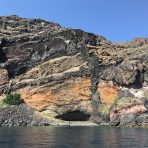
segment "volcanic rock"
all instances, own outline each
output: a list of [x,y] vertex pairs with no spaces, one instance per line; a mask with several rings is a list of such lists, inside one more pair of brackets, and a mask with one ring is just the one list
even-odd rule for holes
[[[50,117],[56,118],[67,113],[80,112],[89,115],[91,121],[101,124],[101,122],[109,122],[113,125],[145,125],[147,114],[148,104],[147,106],[148,94],[148,39],[139,38],[127,43],[113,43],[100,36],[77,29],[69,29],[62,27],[58,24],[39,19],[28,19],[15,16],[4,16],[0,18],[0,95],[2,99],[6,94],[18,92],[28,105],[42,113],[46,113]],[[142,122],[138,121],[142,118]]]

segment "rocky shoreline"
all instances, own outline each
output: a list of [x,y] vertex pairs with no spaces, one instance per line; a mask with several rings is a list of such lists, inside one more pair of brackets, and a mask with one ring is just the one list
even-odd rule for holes
[[[15,106],[10,106],[0,109],[0,126],[28,126],[67,125],[93,125],[90,121],[99,125],[126,126],[148,126],[148,43],[148,39],[144,38],[136,38],[129,42],[121,43],[114,43],[101,36],[86,32],[82,30],[65,28],[55,23],[39,19],[29,19],[18,17],[20,16],[4,16],[0,17],[0,99],[5,98],[7,94],[18,93],[27,105]],[[80,120],[81,122],[76,122]]]
[[35,116],[34,114],[34,110],[26,105],[24,104],[17,106],[10,106],[0,109],[0,127],[4,127],[21,126],[45,126],[50,125],[49,121],[40,117]]
[[35,111],[31,108],[26,105],[27,104],[21,104],[23,105],[15,106],[10,106],[0,109],[0,127],[5,127],[22,126],[97,126],[98,124],[88,121],[73,121],[75,122],[69,121],[57,121],[59,122],[49,121],[50,120],[43,118],[45,117],[38,116],[34,113]]
[[127,116],[125,115],[119,117],[119,116],[115,118],[110,118],[113,119],[109,122],[105,122],[103,121],[98,124],[91,121],[62,121],[64,120],[51,121],[48,119],[42,116],[38,116],[35,112],[35,110],[25,104],[22,104],[18,106],[10,106],[0,109],[0,127],[27,126],[106,126],[131,127],[148,127],[148,114],[146,113],[147,114],[136,115],[132,114]]

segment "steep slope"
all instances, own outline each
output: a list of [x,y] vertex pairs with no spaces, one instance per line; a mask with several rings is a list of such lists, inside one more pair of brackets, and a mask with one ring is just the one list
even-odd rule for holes
[[[0,95],[2,99],[6,94],[15,92],[20,93],[22,97],[28,105],[34,108],[50,117],[63,119],[66,115],[66,120],[70,120],[71,116],[74,116],[73,120],[87,120],[89,119],[98,123],[109,122],[113,125],[139,125],[148,124],[147,114],[148,76],[148,39],[137,39],[128,43],[113,43],[100,36],[85,32],[81,30],[70,29],[64,28],[57,24],[38,19],[27,19],[16,16],[9,16],[5,17],[0,17]],[[144,119],[142,123],[138,122],[140,118]],[[127,123],[124,119],[128,119]]]

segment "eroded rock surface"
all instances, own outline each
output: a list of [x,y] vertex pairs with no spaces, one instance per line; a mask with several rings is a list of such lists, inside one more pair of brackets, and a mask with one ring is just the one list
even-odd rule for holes
[[19,106],[11,106],[0,109],[0,126],[8,127],[17,126],[48,126],[53,124],[51,123],[46,119],[43,119],[43,118],[36,115],[35,114],[33,109],[24,104],[23,104]]
[[0,96],[3,97],[7,94],[15,92],[20,93],[22,97],[28,105],[50,117],[56,118],[67,113],[78,111],[91,116],[90,120],[98,123],[107,122],[112,124],[110,125],[136,125],[140,126],[147,125],[148,93],[148,39],[144,39],[138,38],[128,43],[113,43],[100,36],[85,32],[81,30],[71,29],[64,28],[57,24],[38,19],[27,19],[16,16],[8,16],[6,17],[0,17]]

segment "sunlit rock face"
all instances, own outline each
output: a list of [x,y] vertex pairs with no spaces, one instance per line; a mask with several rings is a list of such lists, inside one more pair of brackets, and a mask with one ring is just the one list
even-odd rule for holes
[[52,83],[49,83],[47,87],[47,85],[42,85],[41,87],[37,86],[33,87],[26,87],[22,89],[19,91],[27,103],[34,108],[35,108],[41,111],[49,110],[48,111],[51,115],[52,116],[56,116],[70,111],[74,111],[77,110],[86,112],[91,114],[91,104],[90,99],[91,95],[90,88],[91,84],[89,79],[87,78],[77,78],[80,80],[74,79],[76,78],[72,78],[68,80],[65,80],[62,82],[52,85]]
[[4,84],[8,83],[9,77],[8,78],[8,73],[6,69],[0,68],[0,85],[4,85]]
[[83,40],[89,44],[95,45],[99,44],[102,40],[106,41],[103,37],[97,36],[92,34],[86,33],[80,30],[73,30],[64,28],[57,24],[44,21],[45,20],[33,19],[29,19],[21,18],[17,16],[11,16],[7,17],[1,17],[0,20],[2,25],[0,29],[1,33],[1,50],[4,54],[1,54],[1,65],[0,74],[1,78],[0,87],[0,93],[3,98],[7,93],[11,93],[15,92],[20,93],[22,97],[28,105],[36,109],[41,112],[46,112],[49,116],[54,117],[64,114],[68,112],[74,112],[76,111],[83,112],[90,115],[92,114],[91,95],[91,83],[90,72],[85,49],[82,51]]
[[146,125],[148,121],[147,120],[148,80],[148,39],[139,38],[127,43],[113,43],[105,39],[104,37],[85,32],[81,30],[70,29],[64,28],[57,24],[38,19],[27,19],[16,16],[8,16],[6,17],[0,17],[0,94],[0,98],[4,97],[6,94],[15,92],[20,93],[22,97],[28,105],[39,111],[45,113],[52,118],[60,117],[64,120],[66,115],[69,119],[69,115],[76,117],[70,119],[86,119],[80,116],[85,116],[91,120],[98,123],[107,122],[113,125]]
[[115,102],[117,95],[120,89],[119,87],[114,85],[112,82],[113,81],[106,82],[108,81],[102,81],[102,79],[99,83],[97,91],[100,93],[100,99],[102,103],[110,106]]

